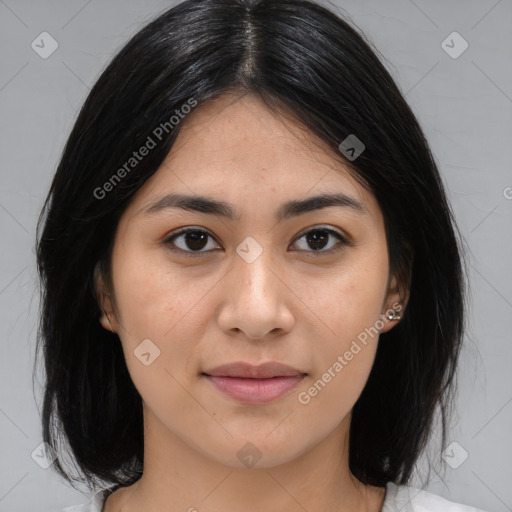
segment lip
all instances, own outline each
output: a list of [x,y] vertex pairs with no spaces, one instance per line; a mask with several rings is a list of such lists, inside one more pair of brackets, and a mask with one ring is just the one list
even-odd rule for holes
[[259,379],[303,375],[306,373],[292,367],[276,361],[267,362],[256,366],[246,362],[240,361],[222,365],[206,371],[204,373],[210,376],[221,377],[233,377]]
[[269,362],[256,366],[243,362],[237,362],[216,367],[203,373],[203,376],[209,381],[220,391],[239,402],[246,404],[264,404],[276,400],[289,392],[305,377],[306,373],[278,362]]

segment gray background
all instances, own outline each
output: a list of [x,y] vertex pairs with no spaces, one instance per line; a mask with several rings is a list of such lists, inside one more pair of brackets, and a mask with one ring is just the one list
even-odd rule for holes
[[[414,0],[336,1],[375,44],[423,126],[440,168],[469,252],[472,293],[471,318],[459,372],[459,393],[448,441],[457,443],[438,469],[426,489],[447,498],[491,511],[512,511],[512,392],[510,367],[512,350],[509,322],[512,317],[512,181],[510,145],[512,141],[512,0]],[[0,227],[1,231],[0,284],[1,387],[0,392],[0,511],[48,511],[87,501],[88,497],[64,484],[50,469],[42,469],[30,456],[42,441],[39,417],[41,372],[33,391],[31,376],[34,354],[38,301],[36,272],[33,252],[36,220],[66,139],[83,100],[113,53],[148,20],[173,3],[164,1],[78,0],[0,0]],[[30,45],[45,30],[59,43],[56,52],[43,60]],[[426,459],[439,456],[435,442],[418,466],[414,485],[421,485]],[[455,59],[444,50],[459,53],[462,40],[446,38],[456,30],[470,46]]]

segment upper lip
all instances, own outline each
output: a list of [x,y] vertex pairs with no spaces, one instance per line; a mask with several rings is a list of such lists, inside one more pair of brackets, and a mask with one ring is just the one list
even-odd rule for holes
[[210,376],[230,377],[251,378],[268,378],[284,376],[290,376],[305,375],[305,373],[297,369],[279,362],[275,361],[265,363],[255,366],[246,362],[240,361],[222,365],[207,371],[202,372]]

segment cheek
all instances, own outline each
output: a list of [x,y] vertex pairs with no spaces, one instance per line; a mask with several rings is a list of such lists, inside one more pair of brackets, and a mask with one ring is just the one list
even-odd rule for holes
[[[378,344],[378,326],[380,296],[359,296],[351,286],[341,289],[340,296],[343,297],[345,291],[352,291],[348,306],[343,303],[330,314],[323,316],[330,329],[323,328],[322,332],[328,333],[321,338],[317,334],[315,338],[320,344],[317,350],[311,351],[315,371],[299,390],[297,401],[307,420],[313,425],[321,418],[325,431],[335,428],[344,417],[350,412],[364,388],[373,365]],[[327,304],[322,311],[327,311]]]
[[311,339],[319,340],[318,349],[312,351],[316,372],[308,384],[314,388],[306,388],[306,400],[313,404],[310,413],[314,410],[319,414],[321,409],[335,402],[339,405],[338,413],[341,417],[351,409],[364,387],[373,364],[377,348],[379,331],[383,325],[380,319],[381,310],[386,292],[388,273],[387,256],[384,249],[384,255],[378,250],[362,253],[343,266],[342,270],[338,269],[327,278],[320,281],[306,280],[303,284],[303,288],[299,293],[307,298],[304,302],[309,306],[308,321],[314,328],[310,333]]
[[116,270],[114,275],[118,308],[120,315],[120,336],[127,367],[134,385],[150,409],[167,409],[169,404],[174,404],[173,408],[184,408],[190,401],[180,384],[185,382],[183,376],[192,371],[192,364],[195,345],[189,341],[193,336],[192,332],[185,332],[191,326],[186,313],[193,308],[194,301],[187,298],[189,290],[184,287],[184,278],[177,273],[171,273],[168,266],[163,265],[147,253],[126,251],[115,260]]
[[180,320],[193,305],[193,298],[190,293],[193,289],[187,281],[186,273],[178,272],[165,260],[161,253],[161,247],[150,250],[139,250],[125,251],[115,259],[115,269],[114,278],[116,286],[116,296],[121,316],[119,319],[127,331],[138,336],[162,338],[165,334],[170,332],[175,324]]
[[[198,344],[193,341],[201,338],[201,330],[205,320],[196,312],[201,309],[201,300],[212,286],[206,279],[196,280],[193,286],[187,272],[176,271],[158,251],[125,251],[114,260],[115,270],[114,278],[119,314],[120,332],[127,365],[136,384],[143,376],[142,386],[161,387],[162,382],[157,379],[169,380],[172,373],[178,379],[195,371],[194,363],[197,364],[197,356]],[[150,356],[145,356],[146,362],[155,360],[146,368],[140,356],[149,352]]]
[[377,251],[365,251],[356,252],[341,265],[315,278],[308,276],[295,280],[294,290],[306,306],[308,322],[314,322],[324,335],[324,341],[334,349],[342,348],[349,340],[355,337],[366,328],[374,325],[378,319],[385,299],[388,276],[388,264],[386,255],[382,255]]

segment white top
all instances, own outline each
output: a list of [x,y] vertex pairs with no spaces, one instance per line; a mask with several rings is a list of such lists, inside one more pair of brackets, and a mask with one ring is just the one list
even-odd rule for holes
[[[388,482],[386,489],[386,495],[381,512],[487,512],[480,509],[467,505],[456,503],[439,496],[423,490],[407,486],[397,486],[392,482]],[[100,512],[103,505],[103,491],[101,491],[92,497],[93,501],[79,505],[67,507],[61,510],[61,512]]]

